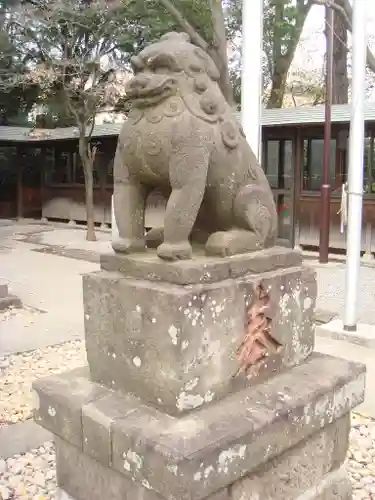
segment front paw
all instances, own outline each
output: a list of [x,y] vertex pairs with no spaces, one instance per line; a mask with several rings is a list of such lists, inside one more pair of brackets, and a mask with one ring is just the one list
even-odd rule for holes
[[112,246],[113,250],[117,253],[123,253],[127,254],[134,253],[143,252],[146,250],[145,241],[144,237],[140,239],[122,238],[118,237],[112,241]]
[[171,261],[183,260],[187,260],[192,258],[192,248],[189,242],[177,243],[167,243],[163,242],[157,249],[157,254],[161,259]]

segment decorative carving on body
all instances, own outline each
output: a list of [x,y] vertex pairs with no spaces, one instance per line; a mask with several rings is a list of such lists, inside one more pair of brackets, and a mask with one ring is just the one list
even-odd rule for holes
[[267,312],[270,302],[270,298],[261,284],[256,287],[254,300],[248,311],[245,337],[237,351],[237,357],[240,363],[240,366],[235,376],[244,372],[248,374],[252,374],[256,373],[264,359],[271,354],[277,354],[283,346],[271,335],[272,320],[267,316]]
[[[207,255],[225,256],[252,251],[273,245],[276,237],[277,217],[273,196],[266,178],[247,142],[230,106],[226,102],[217,83],[219,75],[216,66],[208,55],[190,42],[189,37],[183,33],[170,33],[145,49],[132,59],[135,75],[127,85],[127,94],[132,103],[132,108],[120,134],[114,165],[114,209],[120,237],[111,243],[116,252],[129,253],[145,250],[147,240],[156,247],[159,257],[168,260],[188,259],[192,257],[191,240],[204,243]],[[145,239],[144,232],[145,199],[154,188],[160,189],[168,199],[163,227],[152,229]]]

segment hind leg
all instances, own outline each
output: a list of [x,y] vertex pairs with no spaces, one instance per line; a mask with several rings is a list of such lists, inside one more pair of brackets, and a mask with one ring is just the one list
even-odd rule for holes
[[262,248],[261,244],[255,233],[251,231],[242,229],[231,229],[227,231],[221,231],[214,233],[209,237],[205,247],[206,255],[224,257],[244,253],[256,251]]
[[273,245],[275,241],[277,232],[277,217],[276,208],[273,199],[272,194],[260,187],[251,185],[243,188],[236,197],[234,204],[234,227],[227,231],[222,231],[214,233],[210,236],[206,244],[206,254],[224,257],[241,253],[252,252]]

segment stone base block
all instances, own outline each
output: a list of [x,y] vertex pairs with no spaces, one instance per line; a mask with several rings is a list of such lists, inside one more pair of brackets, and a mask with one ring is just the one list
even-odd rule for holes
[[22,307],[22,303],[20,299],[17,297],[9,294],[8,289],[8,285],[6,284],[0,284],[0,311],[2,311],[10,307],[14,307],[18,308]]
[[[293,448],[247,476],[205,498],[207,500],[350,500],[352,496],[351,484],[345,469],[341,464],[344,460],[350,423],[349,414],[306,440],[300,445]],[[57,462],[57,479],[60,489],[57,500],[164,500],[165,498],[109,468],[105,467],[58,437],[55,442]],[[339,443],[339,439],[343,439],[343,443]],[[191,495],[191,499],[197,498]]]
[[57,474],[59,486],[76,500],[93,500],[97,498],[143,500],[315,500],[350,499],[350,490],[339,470],[346,456],[350,426],[349,411],[364,399],[365,367],[339,359],[314,353],[304,363],[265,382],[248,388],[179,418],[161,412],[128,395],[121,395],[88,380],[86,372],[80,370],[34,382],[39,399],[39,406],[35,414],[36,421],[55,434],[57,447]]
[[[87,357],[92,379],[112,389],[134,394],[146,403],[172,415],[179,415],[221,398],[244,387],[261,382],[285,369],[302,363],[314,349],[314,328],[313,315],[316,293],[315,272],[301,265],[301,255],[284,248],[274,248],[266,251],[220,259],[197,258],[190,262],[165,263],[153,255],[109,256],[103,271],[85,275],[83,281]],[[205,268],[210,277],[210,282],[197,282],[187,285],[176,283],[178,276],[191,273],[192,278],[203,275]],[[264,309],[267,316],[266,332],[252,327]]]
[[214,283],[225,280],[238,278],[248,274],[256,274],[294,267],[299,267],[302,263],[302,253],[286,248],[276,246],[271,248],[255,252],[235,255],[228,257],[206,257],[203,247],[201,251],[195,251],[192,260],[182,260],[174,262],[164,261],[157,256],[156,252],[152,250],[144,253],[126,255],[110,253],[101,255],[100,261],[102,270],[119,272],[127,277],[152,281],[163,282],[180,285],[186,285]]
[[8,296],[8,286],[9,285],[0,283],[0,299],[5,297]]

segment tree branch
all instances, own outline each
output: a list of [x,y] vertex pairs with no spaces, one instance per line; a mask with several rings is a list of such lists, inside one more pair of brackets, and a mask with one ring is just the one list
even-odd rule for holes
[[[323,5],[332,8],[342,16],[346,24],[349,31],[352,32],[352,15],[353,17],[352,7],[349,0],[344,0],[344,7],[336,4],[334,0],[311,0],[312,4]],[[367,64],[370,70],[375,73],[375,56],[367,45]]]
[[207,52],[209,45],[186,19],[180,11],[175,6],[170,0],[158,0],[159,2],[190,37],[192,42],[196,45],[202,49]]

